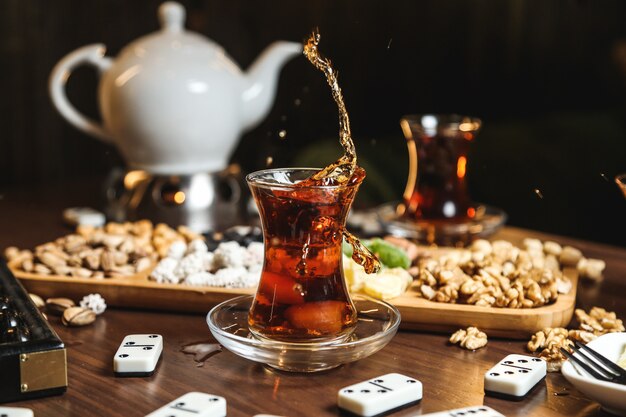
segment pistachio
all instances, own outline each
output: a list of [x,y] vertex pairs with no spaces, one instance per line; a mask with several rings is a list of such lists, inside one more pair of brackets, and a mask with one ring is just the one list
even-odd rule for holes
[[25,258],[21,264],[21,268],[26,272],[32,272],[34,269],[34,264],[32,258],[27,258],[26,260]]
[[91,277],[93,273],[91,270],[84,268],[76,267],[78,268],[72,268],[71,272],[70,270],[70,275],[74,277],[83,278],[87,278]]
[[7,247],[4,252],[5,257],[9,262],[16,258],[19,254],[20,252],[18,248],[13,246],[9,247]]
[[35,273],[47,275],[51,274],[51,269],[46,266],[42,264],[35,264],[33,268],[33,270]]
[[46,300],[46,309],[50,314],[57,315],[62,315],[65,310],[76,305],[71,299],[65,298],[50,298]]
[[37,294],[29,293],[29,295],[31,299],[37,308],[43,308],[45,305],[45,303],[43,299],[39,296]]
[[135,269],[137,273],[146,269],[151,265],[151,261],[149,257],[143,257],[139,259],[138,259],[135,264]]
[[62,319],[62,323],[67,326],[75,327],[88,325],[94,322],[96,318],[96,313],[90,309],[81,307],[71,307],[66,309],[63,313]]

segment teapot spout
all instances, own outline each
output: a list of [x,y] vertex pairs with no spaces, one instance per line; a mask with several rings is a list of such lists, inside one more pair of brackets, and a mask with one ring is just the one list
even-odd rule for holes
[[278,76],[283,65],[290,59],[297,55],[302,53],[303,48],[301,44],[292,42],[282,41],[277,41],[266,48],[247,71],[242,96],[243,118],[242,122],[244,129],[249,130],[266,117],[271,109],[275,97],[277,86]]

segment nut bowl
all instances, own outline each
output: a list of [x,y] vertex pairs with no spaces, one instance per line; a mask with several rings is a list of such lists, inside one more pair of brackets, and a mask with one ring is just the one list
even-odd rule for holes
[[262,363],[279,370],[294,372],[314,372],[328,370],[344,364],[362,359],[373,354],[384,347],[395,335],[400,323],[400,313],[395,307],[385,302],[362,296],[353,296],[353,300],[358,313],[358,323],[354,332],[348,340],[329,343],[298,343],[255,339],[248,330],[248,312],[254,296],[240,296],[224,302],[214,307],[207,315],[207,323],[212,334],[223,347],[238,355],[250,360]]
[[[584,371],[568,360],[564,363],[561,371],[564,377],[582,393],[588,397],[600,403],[603,408],[610,413],[621,416],[626,416],[626,385],[622,385],[610,382],[601,381],[591,377]],[[626,346],[626,332],[619,333],[609,333],[601,336],[586,345],[593,349],[616,363]]]

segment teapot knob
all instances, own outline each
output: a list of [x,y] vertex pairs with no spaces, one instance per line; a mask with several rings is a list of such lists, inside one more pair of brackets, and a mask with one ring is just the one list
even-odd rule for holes
[[185,19],[185,8],[180,3],[172,1],[168,1],[162,4],[161,4],[158,10],[159,21],[163,30],[177,32],[182,30]]

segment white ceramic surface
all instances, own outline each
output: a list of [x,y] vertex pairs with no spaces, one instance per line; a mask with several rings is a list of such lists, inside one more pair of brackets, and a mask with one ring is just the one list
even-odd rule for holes
[[[561,371],[565,378],[577,388],[581,392],[590,398],[600,403],[605,410],[613,414],[621,416],[626,416],[626,385],[622,385],[598,380],[586,374],[585,371],[574,365],[569,360],[564,363]],[[626,333],[611,333],[600,336],[587,345],[609,359],[616,362],[626,347]]]
[[[201,35],[184,30],[185,9],[176,2],[165,2],[159,8],[161,30],[138,39],[126,46],[115,59],[104,57],[106,47],[101,44],[84,46],[65,56],[53,69],[49,82],[50,95],[57,110],[74,126],[93,136],[116,145],[121,152],[130,168],[144,170],[151,173],[172,175],[219,171],[225,168],[242,132],[253,127],[267,115],[274,100],[279,72],[285,62],[303,51],[299,43],[281,41],[272,43],[244,74],[221,47]],[[73,70],[84,63],[97,68],[101,75],[98,94],[99,104],[103,120],[102,124],[88,118],[75,109],[66,97],[65,86]]]

